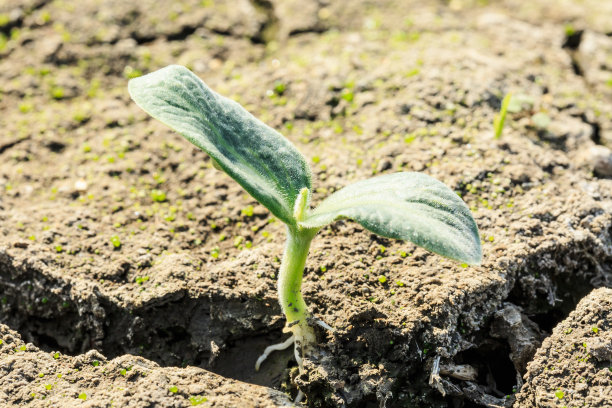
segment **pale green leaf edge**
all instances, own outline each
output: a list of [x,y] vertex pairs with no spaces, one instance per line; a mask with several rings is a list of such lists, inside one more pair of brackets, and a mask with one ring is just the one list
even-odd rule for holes
[[391,238],[406,240],[444,257],[473,265],[479,265],[483,256],[478,228],[467,206],[457,194],[441,182],[423,173],[401,172],[376,177],[351,184],[337,191],[328,197],[315,209],[309,212],[306,217],[299,225],[303,228],[320,228],[336,220],[346,218],[354,220],[367,229],[379,235]]
[[[135,103],[150,115],[176,131],[192,143],[210,155],[216,164],[285,224],[296,225],[292,213],[294,203],[300,190],[305,187],[311,189],[311,171],[304,156],[283,136],[257,119],[236,102],[213,91],[198,77],[184,66],[171,65],[146,75],[130,80],[128,84],[128,90]],[[237,118],[240,122],[235,125],[252,129],[254,134],[245,135],[246,141],[259,148],[266,144],[276,144],[275,157],[255,164],[253,158],[238,157],[241,165],[247,167],[248,174],[233,161],[225,157],[209,136],[203,132],[194,132],[193,127],[199,128],[210,126],[217,137],[223,137],[214,126],[215,118],[204,117],[206,109],[226,115],[229,122]],[[183,109],[173,98],[183,98],[189,107],[184,123],[178,122],[170,115],[161,111],[164,106],[173,109]],[[278,164],[280,159],[286,178],[279,177],[278,172],[270,171],[269,166]],[[156,92],[161,93],[166,99],[159,97],[155,100],[152,94]],[[232,124],[220,123],[224,128]],[[187,120],[195,120],[195,125]],[[160,103],[165,106],[156,105]]]

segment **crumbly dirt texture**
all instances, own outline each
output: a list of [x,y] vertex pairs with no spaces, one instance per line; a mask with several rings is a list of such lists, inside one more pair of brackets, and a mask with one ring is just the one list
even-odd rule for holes
[[[576,305],[595,288],[612,287],[612,3],[598,0],[474,1],[183,0],[179,1],[4,0],[0,2],[0,323],[0,383],[0,406],[233,406],[280,406],[302,390],[310,407],[501,407],[520,406],[564,406],[573,397],[591,407],[610,407],[610,398],[594,397],[596,391],[541,367],[573,367],[575,353],[550,353],[566,325],[600,316],[599,332],[589,335],[586,322],[576,326],[572,339],[587,341],[580,372],[605,368],[593,353],[587,340],[599,338],[604,351],[609,347],[609,292],[599,291],[598,310]],[[468,203],[480,228],[484,254],[482,266],[465,267],[401,241],[379,238],[350,221],[336,222],[314,238],[304,277],[304,296],[314,315],[335,328],[335,332],[318,331],[320,350],[305,360],[307,371],[300,376],[290,353],[276,353],[255,374],[254,361],[267,345],[281,340],[284,323],[276,297],[276,278],[285,235],[284,226],[193,146],[139,109],[128,97],[127,80],[170,64],[186,65],[216,91],[238,101],[257,117],[284,134],[312,163],[315,202],[353,181],[396,171],[422,171],[444,182]],[[493,120],[506,93],[515,95],[501,139],[493,138]],[[560,386],[565,398],[551,397]],[[554,387],[539,395],[539,385]]]
[[95,349],[77,357],[65,356],[58,352],[43,352],[34,345],[24,343],[18,334],[4,325],[0,325],[2,340],[0,347],[0,401],[7,405],[21,405],[35,407],[60,407],[75,405],[92,407],[107,406],[130,407],[154,406],[173,407],[186,407],[205,403],[210,406],[229,406],[262,407],[289,406],[290,402],[284,393],[264,387],[234,381],[194,367],[182,368],[163,368],[151,361],[138,356],[126,355],[108,360]]
[[595,291],[581,301],[569,317],[555,327],[551,336],[546,339],[527,368],[524,387],[518,395],[516,407],[601,406],[611,406],[612,400],[612,290],[603,288]]

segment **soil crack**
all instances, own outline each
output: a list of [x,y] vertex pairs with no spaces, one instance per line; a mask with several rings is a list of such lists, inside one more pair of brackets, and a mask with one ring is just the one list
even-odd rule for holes
[[25,141],[30,139],[29,135],[28,137],[19,138],[0,145],[0,154],[1,154],[10,149]]

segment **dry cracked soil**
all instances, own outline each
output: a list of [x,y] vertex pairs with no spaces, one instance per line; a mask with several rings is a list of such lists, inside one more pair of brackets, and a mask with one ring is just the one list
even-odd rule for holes
[[[126,1],[117,0],[0,0],[0,407],[289,407],[299,388],[309,407],[612,407],[612,2],[599,0],[454,0],[446,1],[220,0]],[[314,239],[304,278],[304,296],[315,315],[336,329],[317,332],[319,348],[300,375],[290,352],[274,354],[256,374],[252,365],[265,346],[281,339],[284,324],[274,288],[284,243],[285,227],[185,140],[148,116],[128,99],[127,80],[170,64],[185,64],[217,91],[232,98],[292,141],[311,163],[314,175],[314,203],[350,182],[397,171],[421,171],[439,179],[456,191],[471,208],[480,230],[484,254],[481,266],[462,266],[404,242],[377,237],[351,221],[338,221]],[[505,94],[513,92],[503,136],[493,138],[493,121]]]

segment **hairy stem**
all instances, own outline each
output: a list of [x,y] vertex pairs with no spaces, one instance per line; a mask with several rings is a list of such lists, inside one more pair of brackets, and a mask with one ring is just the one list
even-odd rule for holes
[[315,341],[314,331],[307,322],[310,316],[307,306],[302,296],[301,289],[303,273],[311,241],[316,233],[316,230],[301,229],[293,227],[287,227],[287,242],[280,269],[278,281],[278,292],[280,305],[287,320],[286,330],[292,332],[295,337],[296,352],[300,347],[302,356],[307,350]]
[[287,241],[280,268],[278,283],[278,287],[279,299],[283,312],[286,316],[288,325],[294,324],[295,321],[305,320],[309,316],[307,307],[303,299],[301,292],[301,288],[304,268],[313,234],[309,231],[297,231],[292,228],[287,228]]

